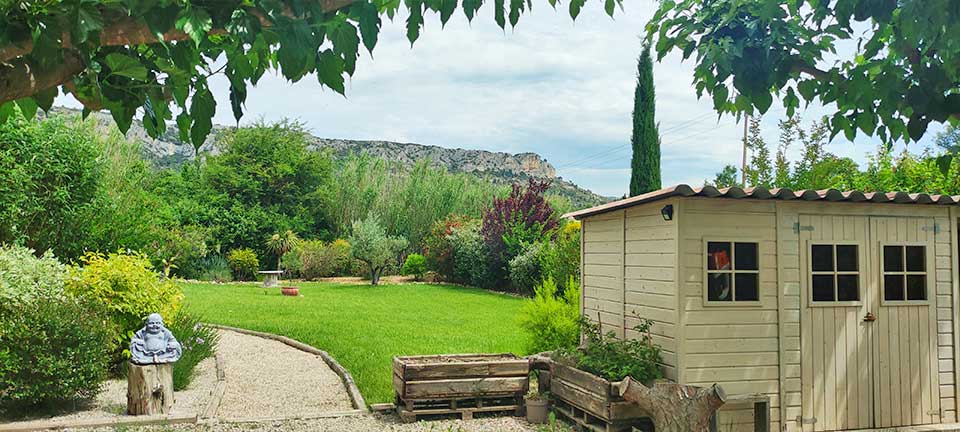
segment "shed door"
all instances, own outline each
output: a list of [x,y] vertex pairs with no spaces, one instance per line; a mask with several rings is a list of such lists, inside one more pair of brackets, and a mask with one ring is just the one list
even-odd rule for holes
[[825,431],[870,428],[874,425],[871,370],[873,353],[869,322],[863,321],[875,299],[875,292],[868,286],[869,255],[867,251],[869,229],[867,217],[800,215],[800,275],[804,282],[802,292],[801,342],[802,430],[807,431]]
[[870,218],[870,233],[874,248],[871,258],[874,270],[871,286],[878,294],[874,309],[877,319],[874,323],[873,342],[875,349],[874,367],[876,427],[886,427],[940,423],[940,408],[937,345],[934,244],[935,228],[933,219],[917,218]]

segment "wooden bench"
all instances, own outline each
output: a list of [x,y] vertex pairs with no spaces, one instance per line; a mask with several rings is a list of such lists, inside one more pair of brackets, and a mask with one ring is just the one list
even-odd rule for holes
[[[734,404],[752,403],[754,408],[754,432],[770,432],[770,399],[769,395],[763,394],[741,394],[739,395],[727,395],[725,405]],[[719,429],[717,412],[712,416],[710,428],[710,432],[717,432]]]

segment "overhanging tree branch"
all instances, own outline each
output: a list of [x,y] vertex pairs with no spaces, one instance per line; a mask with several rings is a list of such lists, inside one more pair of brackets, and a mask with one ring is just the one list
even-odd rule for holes
[[[40,70],[32,65],[24,56],[32,52],[34,43],[29,39],[0,48],[0,104],[34,95],[38,92],[64,84],[82,72],[85,66],[80,56],[73,48],[68,34],[63,39],[64,57],[63,63],[54,69]],[[160,40],[142,19],[131,17],[125,17],[115,21],[100,32],[100,46],[125,46],[155,43],[162,39],[165,42],[190,40],[190,36],[183,31],[172,29],[162,35]],[[332,12],[350,5],[357,0],[318,0],[324,12]],[[226,29],[211,29],[209,34],[223,34]],[[270,25],[268,21],[261,19],[265,26]]]

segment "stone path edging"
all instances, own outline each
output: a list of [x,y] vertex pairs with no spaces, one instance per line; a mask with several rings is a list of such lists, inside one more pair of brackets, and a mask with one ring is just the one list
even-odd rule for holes
[[367,408],[365,401],[351,374],[331,356],[326,352],[301,342],[284,336],[221,325],[204,323],[204,325],[214,328],[270,339],[281,342],[296,349],[319,356],[341,379],[346,388],[352,404],[355,410],[361,410],[366,412]]

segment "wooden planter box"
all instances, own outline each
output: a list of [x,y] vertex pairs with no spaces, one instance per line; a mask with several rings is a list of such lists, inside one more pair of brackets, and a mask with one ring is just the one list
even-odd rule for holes
[[619,395],[619,382],[612,382],[578,369],[554,363],[550,375],[550,392],[556,402],[556,410],[582,427],[597,431],[629,431],[632,427],[647,428],[650,424],[647,416],[636,404],[623,400]]
[[529,361],[511,354],[465,354],[461,355],[442,355],[395,357],[393,363],[393,379],[398,409],[403,421],[414,421],[418,415],[439,414],[459,414],[465,419],[470,419],[475,412],[513,411],[518,415],[522,414],[522,399],[529,387]]

